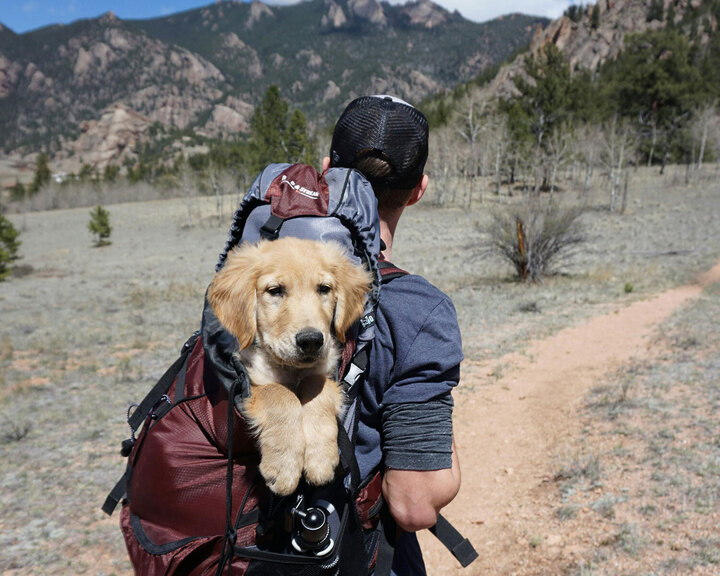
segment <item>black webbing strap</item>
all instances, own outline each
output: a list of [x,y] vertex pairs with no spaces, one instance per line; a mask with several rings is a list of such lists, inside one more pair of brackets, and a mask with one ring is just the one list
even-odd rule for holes
[[378,547],[374,572],[374,576],[390,576],[392,571],[392,567],[395,550],[395,539],[393,533],[388,537],[388,530],[396,531],[396,524],[390,515],[388,509],[384,508],[381,518],[379,529],[379,538]]
[[460,563],[464,567],[466,567],[478,557],[478,554],[468,539],[463,537],[443,516],[439,514],[436,525],[429,529],[450,551]]
[[285,220],[273,214],[271,214],[268,219],[263,225],[260,229],[260,233],[263,238],[270,240],[276,240],[279,236],[279,232]]
[[139,405],[128,418],[128,424],[133,432],[137,430],[160,400],[165,396],[172,385],[176,377],[181,370],[187,358],[194,346],[199,334],[195,333],[183,346],[180,357],[171,365]]
[[351,491],[353,492],[359,487],[361,480],[360,472],[358,463],[354,453],[354,447],[342,422],[338,422],[338,446],[340,454],[340,460],[344,471],[350,473],[351,483]]
[[406,271],[395,266],[391,262],[384,260],[379,260],[378,265],[381,277],[381,283],[385,284],[396,278],[409,274]]
[[129,478],[131,468],[128,465],[123,475],[108,495],[102,507],[102,511],[109,516],[111,516],[119,503],[125,496],[127,487],[127,482]]
[[[226,473],[226,521],[222,552],[218,565],[216,576],[222,576],[225,566],[227,566],[227,575],[232,576],[232,563],[235,552],[235,547],[237,536],[237,527],[232,517],[233,481],[234,460],[233,455],[235,396],[243,389],[249,388],[249,377],[244,366],[239,361],[234,363],[237,375],[228,392],[227,423],[227,445],[228,457]],[[241,510],[244,509],[245,503],[249,494],[249,489],[245,496]]]

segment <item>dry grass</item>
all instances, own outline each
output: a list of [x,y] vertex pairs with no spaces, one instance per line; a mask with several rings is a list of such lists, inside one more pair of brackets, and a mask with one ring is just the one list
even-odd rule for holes
[[[129,569],[116,519],[105,519],[98,507],[124,467],[117,450],[127,430],[124,421],[127,406],[141,397],[175,357],[184,340],[199,324],[203,295],[226,237],[227,228],[216,226],[214,197],[193,199],[193,226],[186,228],[187,206],[184,199],[112,205],[113,244],[95,251],[86,230],[88,216],[85,208],[11,216],[22,231],[22,254],[30,272],[0,285],[0,432],[10,439],[0,443],[0,571],[4,574],[128,574]],[[459,314],[467,359],[479,360],[526,347],[529,341],[602,311],[608,303],[628,302],[687,281],[720,258],[720,194],[716,182],[685,188],[670,187],[654,173],[636,177],[627,215],[608,214],[603,196],[581,217],[589,239],[582,254],[541,285],[529,287],[511,279],[512,270],[500,262],[479,256],[490,201],[469,211],[419,205],[409,210],[400,225],[393,258],[397,265],[424,275],[451,295]],[[662,549],[661,561],[716,568],[720,552],[717,532],[708,529],[713,518],[717,527],[717,440],[720,436],[711,408],[717,404],[718,356],[711,353],[716,329],[709,318],[718,317],[717,293],[669,331],[673,349],[661,365],[637,367],[631,385],[622,390],[624,374],[606,384],[604,404],[588,407],[601,439],[612,439],[604,451],[575,452],[579,468],[591,473],[583,458],[597,457],[600,488],[576,474],[575,491],[558,497],[558,509],[566,505],[567,525],[591,517],[607,529],[606,542],[577,574],[610,574],[609,558],[640,564],[648,550]],[[626,475],[625,468],[643,476],[644,493],[627,493],[609,479]],[[527,536],[542,550],[544,535]],[[515,201],[502,196],[492,204]]]
[[592,511],[593,534],[604,534],[594,546],[587,545],[585,561],[575,566],[576,574],[590,565],[597,574],[694,574],[715,575],[720,573],[720,538],[717,531],[720,520],[720,422],[717,418],[720,402],[720,360],[717,355],[720,344],[720,328],[715,320],[720,313],[720,287],[715,286],[697,301],[677,314],[660,329],[655,345],[665,352],[654,361],[634,364],[619,371],[588,398],[583,443],[600,451],[598,457],[603,462],[591,487],[576,480],[578,475],[558,473],[558,514],[567,532],[576,531],[590,539],[586,516],[580,520],[575,512],[583,509]]

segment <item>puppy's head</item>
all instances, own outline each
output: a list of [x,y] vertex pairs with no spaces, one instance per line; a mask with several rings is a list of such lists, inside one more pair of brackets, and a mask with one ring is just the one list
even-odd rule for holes
[[253,344],[266,350],[276,363],[296,367],[308,367],[330,357],[335,349],[334,339],[345,342],[346,330],[362,315],[366,295],[371,285],[371,276],[367,271],[351,262],[337,245],[293,238],[285,238],[274,241],[243,245],[230,253],[224,267],[215,277],[208,292],[208,299],[218,319],[238,340],[242,350]]

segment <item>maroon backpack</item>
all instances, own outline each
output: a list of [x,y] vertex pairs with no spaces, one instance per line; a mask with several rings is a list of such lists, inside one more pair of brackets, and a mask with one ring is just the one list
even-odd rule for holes
[[[136,575],[199,575],[244,574],[321,576],[325,575],[364,576],[374,569],[378,576],[390,574],[395,527],[382,501],[380,472],[361,479],[353,443],[356,420],[354,396],[362,383],[374,320],[371,307],[347,340],[339,373],[350,398],[349,408],[337,434],[341,460],[334,481],[320,488],[301,483],[295,494],[281,498],[270,493],[258,471],[259,456],[253,439],[237,407],[250,391],[246,370],[231,352],[234,348],[206,301],[201,329],[185,343],[180,356],[128,418],[132,436],[123,443],[122,454],[128,457],[126,471],[104,503],[103,510],[110,515],[122,503],[120,524]],[[271,165],[259,176],[235,216],[229,242],[220,258],[219,268],[233,245],[255,235],[276,235],[282,229],[295,236],[310,228],[309,235],[321,233],[346,234],[354,241],[371,236],[355,253],[364,256],[378,249],[367,219],[375,208],[367,203],[370,186],[358,172],[332,168],[331,174],[321,176],[307,166]],[[474,549],[441,517],[434,530],[465,566],[476,557]],[[314,204],[306,214],[308,202],[290,202],[296,192],[307,198],[307,192],[319,189],[330,195],[322,204],[328,214],[318,213]],[[389,264],[370,261],[369,266],[380,270],[383,284],[405,273]],[[366,212],[364,223],[352,223]],[[365,206],[354,208],[355,197]],[[304,226],[303,216],[312,221]],[[370,301],[376,302],[377,290]]]

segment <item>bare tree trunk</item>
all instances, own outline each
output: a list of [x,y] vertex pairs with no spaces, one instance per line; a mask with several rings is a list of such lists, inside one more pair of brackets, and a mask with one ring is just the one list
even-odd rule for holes
[[209,167],[209,176],[216,202],[216,216],[218,225],[222,225],[222,195],[221,186],[219,182],[217,172],[215,166],[211,163]]
[[616,173],[615,177],[615,181],[613,185],[613,193],[611,203],[611,212],[614,212],[615,205],[617,193],[620,187],[620,182],[624,163],[624,159],[626,142],[625,134],[624,131],[621,137],[620,148],[618,156],[618,164]]
[[708,122],[703,122],[703,129],[702,133],[700,149],[697,163],[695,169],[699,171],[703,163],[708,133]]
[[629,170],[625,170],[625,177],[624,186],[621,205],[620,214],[625,214],[627,206],[628,195],[629,175]]
[[652,126],[652,135],[651,146],[648,158],[648,168],[652,166],[652,164],[656,142],[657,132],[655,121],[653,121]]
[[181,169],[181,185],[186,198],[186,208],[187,206],[186,223],[187,228],[192,227],[192,196],[193,194],[192,177],[190,169],[185,162]]

